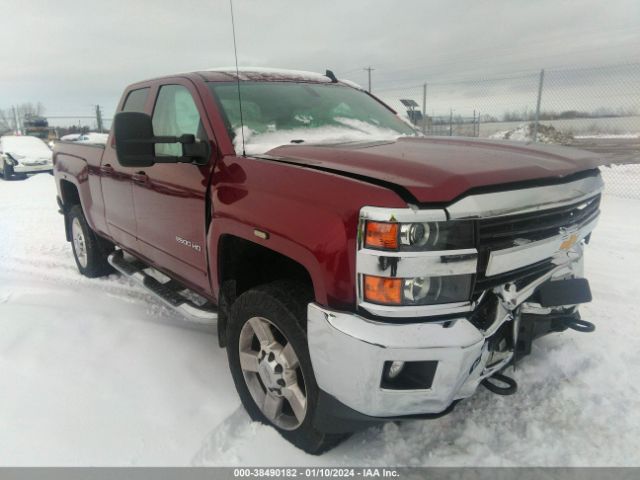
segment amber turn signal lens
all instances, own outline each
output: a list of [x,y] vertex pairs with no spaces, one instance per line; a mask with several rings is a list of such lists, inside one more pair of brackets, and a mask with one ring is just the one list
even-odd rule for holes
[[364,278],[364,294],[365,300],[380,304],[387,304],[400,305],[402,300],[402,279],[387,278],[365,275]]
[[398,223],[390,223],[374,222],[368,221],[366,224],[365,246],[369,247],[391,249],[398,249]]

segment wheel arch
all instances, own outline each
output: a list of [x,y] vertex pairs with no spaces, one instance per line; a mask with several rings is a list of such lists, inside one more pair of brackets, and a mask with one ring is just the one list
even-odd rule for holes
[[217,274],[219,289],[218,295],[219,299],[218,336],[220,346],[226,346],[226,332],[229,309],[237,297],[251,288],[278,280],[290,280],[306,286],[313,292],[313,298],[317,298],[318,294],[317,283],[309,270],[304,264],[285,253],[232,234],[224,234],[219,237],[217,252]]
[[65,232],[66,240],[71,242],[71,227],[68,216],[69,212],[73,206],[78,205],[82,208],[82,204],[80,196],[79,190],[76,184],[66,179],[61,179],[59,183],[59,188],[62,212],[64,216]]

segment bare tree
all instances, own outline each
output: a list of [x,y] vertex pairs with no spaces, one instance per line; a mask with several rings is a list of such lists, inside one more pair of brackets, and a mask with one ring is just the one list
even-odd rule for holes
[[0,110],[0,134],[2,134],[13,130],[13,126],[14,122],[12,118],[12,112],[5,110]]
[[16,106],[17,112],[20,118],[29,118],[38,117],[43,115],[45,110],[43,105],[40,101],[35,104],[30,102],[26,103],[23,103]]
[[44,105],[40,102],[35,103],[27,102],[4,109],[0,109],[0,134],[4,134],[8,132],[19,130],[21,126],[17,124],[30,119],[43,116],[45,111]]

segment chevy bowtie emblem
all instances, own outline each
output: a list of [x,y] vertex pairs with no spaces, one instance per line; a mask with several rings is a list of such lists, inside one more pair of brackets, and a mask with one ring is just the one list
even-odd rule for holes
[[575,233],[570,235],[570,236],[563,240],[560,246],[560,250],[568,250],[578,241],[578,237]]

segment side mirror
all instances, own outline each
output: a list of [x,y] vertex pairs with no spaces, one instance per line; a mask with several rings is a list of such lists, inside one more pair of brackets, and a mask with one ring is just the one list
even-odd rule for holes
[[[114,133],[118,160],[121,165],[127,167],[148,167],[158,163],[190,163],[202,165],[207,163],[210,154],[208,142],[196,141],[195,136],[190,134],[186,134],[179,137],[169,136],[154,136],[153,132],[152,119],[149,115],[139,112],[120,112],[114,116]],[[154,145],[160,143],[182,143],[183,156],[156,156]]]

